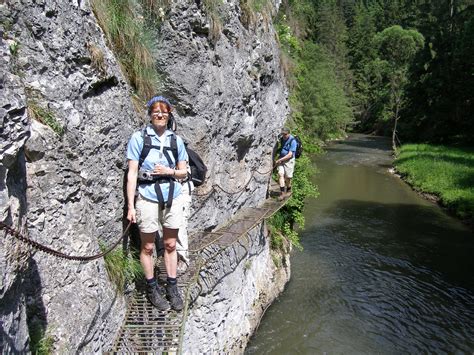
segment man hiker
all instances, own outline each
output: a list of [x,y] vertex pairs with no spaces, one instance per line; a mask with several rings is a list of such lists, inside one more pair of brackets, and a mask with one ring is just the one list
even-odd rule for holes
[[[177,287],[177,255],[176,246],[178,235],[178,231],[182,224],[183,212],[183,197],[181,192],[182,186],[177,180],[187,177],[186,161],[188,157],[183,140],[168,128],[172,107],[169,101],[161,96],[155,96],[147,104],[148,112],[151,122],[145,129],[134,133],[129,141],[127,149],[128,168],[127,183],[127,192],[128,208],[127,219],[134,223],[138,223],[141,241],[140,261],[144,270],[147,286],[147,296],[151,303],[160,310],[166,310],[170,307],[178,311],[183,309],[184,305]],[[166,290],[158,284],[154,274],[153,249],[154,251],[156,232],[161,228],[164,244],[164,261],[167,274]],[[173,152],[172,145],[177,149],[177,160]],[[146,147],[146,157],[142,156]],[[135,198],[138,183],[138,194]]]
[[189,245],[188,225],[188,221],[190,217],[190,211],[192,200],[192,193],[195,187],[193,181],[189,177],[191,169],[188,161],[187,163],[188,178],[181,180],[182,187],[183,203],[183,214],[182,223],[179,229],[177,245],[178,261],[178,272],[184,273],[189,265],[188,247]]
[[291,195],[291,180],[293,176],[295,164],[295,156],[297,148],[297,143],[295,138],[290,134],[290,130],[285,127],[281,129],[281,149],[279,154],[279,158],[274,163],[278,166],[278,170],[280,190],[280,194],[279,199],[280,201]]

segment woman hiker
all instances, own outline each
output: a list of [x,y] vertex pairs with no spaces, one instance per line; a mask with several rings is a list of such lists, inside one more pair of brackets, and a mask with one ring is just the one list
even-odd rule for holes
[[[148,112],[151,122],[145,129],[134,133],[129,141],[127,149],[128,171],[127,181],[128,219],[133,223],[138,223],[141,240],[140,261],[144,270],[147,286],[147,296],[151,303],[160,310],[166,310],[170,308],[179,311],[183,309],[183,302],[177,287],[177,255],[176,246],[179,228],[182,224],[183,212],[183,197],[181,193],[182,185],[176,180],[185,178],[187,174],[186,162],[188,158],[183,140],[168,128],[172,107],[169,101],[161,96],[155,96],[147,104]],[[153,252],[155,244],[155,236],[161,226],[165,248],[164,255],[164,261],[167,274],[166,289],[159,285],[154,274]],[[172,152],[173,143],[177,153],[178,160]],[[148,147],[146,157],[142,157],[144,147]]]

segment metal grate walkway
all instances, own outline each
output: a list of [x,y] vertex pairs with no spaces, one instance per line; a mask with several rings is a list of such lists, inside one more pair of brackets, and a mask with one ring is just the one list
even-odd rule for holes
[[[259,208],[247,208],[240,211],[224,226],[213,232],[197,232],[190,235],[189,257],[190,261],[188,269],[182,274],[178,274],[178,287],[183,297],[185,304],[183,311],[179,312],[171,311],[159,311],[149,303],[146,297],[144,284],[138,285],[126,314],[125,319],[114,344],[112,353],[180,353],[185,321],[192,299],[190,286],[198,283],[199,271],[208,263],[218,256],[222,250],[230,246],[239,240],[265,219],[272,215],[285,205],[287,200],[279,201],[274,198],[270,197]],[[157,266],[160,283],[166,279],[166,273],[162,258],[160,258]]]

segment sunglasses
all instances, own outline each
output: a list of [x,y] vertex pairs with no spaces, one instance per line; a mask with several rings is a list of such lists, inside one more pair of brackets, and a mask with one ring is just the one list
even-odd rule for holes
[[169,117],[169,113],[167,112],[162,112],[158,111],[151,114],[151,118],[154,119],[165,119]]

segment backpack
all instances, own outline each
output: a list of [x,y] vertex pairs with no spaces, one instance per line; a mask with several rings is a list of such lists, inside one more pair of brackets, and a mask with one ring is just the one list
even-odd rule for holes
[[188,152],[189,162],[191,172],[187,178],[193,182],[194,186],[200,186],[204,183],[207,171],[207,168],[200,156],[193,150],[187,147],[187,144],[185,143],[187,154]]
[[[207,171],[207,168],[200,156],[193,150],[187,146],[187,143],[185,143],[185,147],[189,158],[189,162],[191,173],[188,173],[188,181],[192,181],[195,187],[200,186],[204,183]],[[146,133],[146,126],[142,132],[142,136],[144,140],[143,148],[140,156],[139,163],[139,167],[140,167],[148,154],[151,148],[153,147],[151,143],[151,139]],[[178,152],[176,134],[174,133],[171,138],[170,147],[165,147],[165,156],[169,162],[171,161],[166,153],[170,150],[173,155],[176,163],[178,160]]]
[[[295,135],[292,139],[294,139],[296,142],[296,147],[295,158],[297,159],[302,155],[303,149],[302,142],[299,136]],[[282,149],[284,146],[283,137],[280,144]],[[291,140],[287,143],[291,146],[292,140]]]
[[296,140],[297,146],[295,156],[296,160],[297,159],[301,156],[303,151],[303,147],[302,142],[299,136],[295,135],[294,138]]

